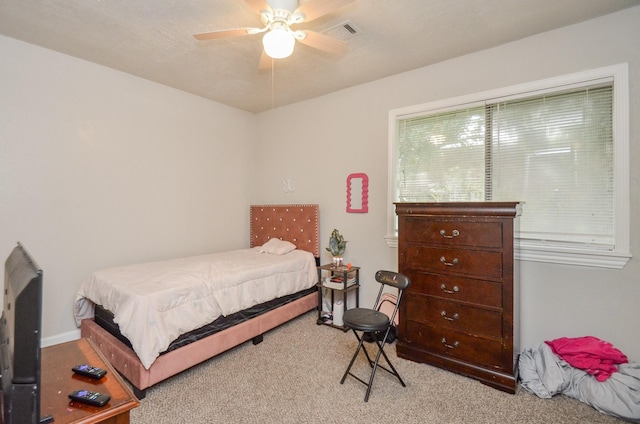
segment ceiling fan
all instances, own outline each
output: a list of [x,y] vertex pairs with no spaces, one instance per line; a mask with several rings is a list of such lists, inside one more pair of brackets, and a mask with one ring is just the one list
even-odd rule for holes
[[298,0],[243,0],[260,14],[263,28],[240,28],[196,34],[193,36],[199,40],[208,40],[226,37],[252,35],[264,33],[263,40],[264,49],[260,61],[259,70],[268,69],[271,65],[271,59],[278,59],[288,57],[293,52],[296,41],[316,49],[335,55],[343,55],[348,49],[348,45],[343,41],[318,32],[300,29],[296,30],[291,28],[294,25],[310,22],[334,11],[356,0],[311,0],[299,5]]

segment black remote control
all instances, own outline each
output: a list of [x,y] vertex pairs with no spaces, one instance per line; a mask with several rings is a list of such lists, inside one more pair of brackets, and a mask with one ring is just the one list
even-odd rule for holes
[[110,396],[96,392],[88,391],[90,390],[77,390],[69,394],[69,398],[75,401],[88,404],[93,406],[97,406],[99,407],[103,406],[110,400]]
[[72,368],[72,371],[78,374],[89,377],[95,379],[100,379],[106,375],[107,371],[104,369],[85,364],[80,364]]

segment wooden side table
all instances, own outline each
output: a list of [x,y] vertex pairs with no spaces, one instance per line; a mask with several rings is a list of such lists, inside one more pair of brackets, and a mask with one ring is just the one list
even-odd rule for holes
[[[85,424],[92,423],[123,424],[129,424],[130,411],[141,404],[124,381],[90,339],[85,338],[47,347],[42,349],[41,364],[41,416],[52,415],[54,419],[54,424],[71,423]],[[68,398],[68,394],[77,389],[85,389],[110,395],[110,400],[104,407],[96,407],[72,401]],[[100,380],[96,380],[73,373],[71,368],[79,364],[88,364],[108,370],[107,375]]]
[[347,294],[355,291],[356,307],[359,307],[359,292],[360,282],[359,275],[360,267],[350,266],[336,266],[332,264],[322,265],[317,267],[318,273],[318,314],[317,325],[324,324],[347,331],[347,327],[343,325],[337,325],[333,319],[327,319],[323,315],[323,299],[326,292],[329,297],[331,305],[331,309],[330,313],[332,318],[334,317],[335,311],[334,311],[336,296],[339,295],[343,298],[343,312],[348,309],[347,302]]

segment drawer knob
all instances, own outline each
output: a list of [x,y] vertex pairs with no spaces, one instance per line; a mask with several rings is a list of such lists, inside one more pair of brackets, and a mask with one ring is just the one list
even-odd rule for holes
[[459,262],[457,258],[454,258],[451,262],[447,262],[446,258],[443,255],[440,259],[441,262],[446,266],[453,266],[457,264]]
[[450,349],[454,349],[458,347],[460,342],[456,341],[452,344],[448,344],[446,338],[442,338],[441,342],[446,348]]
[[442,284],[440,287],[442,291],[449,294],[453,294],[458,292],[459,291],[459,287],[457,285],[453,287],[453,290],[448,290],[445,284]]
[[459,231],[456,229],[453,230],[451,235],[447,235],[446,230],[442,229],[441,231],[440,229],[440,235],[441,235],[445,238],[451,239],[460,235]]
[[447,312],[443,310],[442,312],[441,310],[441,316],[445,319],[451,321],[455,321],[459,319],[459,315],[460,314],[456,313],[452,316],[451,317],[447,315]]

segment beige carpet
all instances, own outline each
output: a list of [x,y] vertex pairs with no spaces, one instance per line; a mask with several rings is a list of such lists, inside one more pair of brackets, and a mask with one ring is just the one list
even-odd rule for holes
[[[621,420],[601,414],[587,405],[564,396],[558,396],[552,399],[541,399],[521,389],[514,395],[504,393],[467,378],[430,366],[400,359],[395,356],[395,343],[384,348],[408,386],[404,389],[393,376],[383,371],[377,373],[369,402],[363,402],[366,387],[350,376],[342,386],[339,382],[357,343],[354,336],[329,327],[316,325],[314,311],[266,334],[262,343],[255,346],[249,342],[149,389],[139,408],[132,411],[131,421],[136,424],[179,423],[317,423],[321,424],[342,423],[477,423],[625,423]],[[363,355],[354,367],[356,373],[366,378],[369,368]]]

